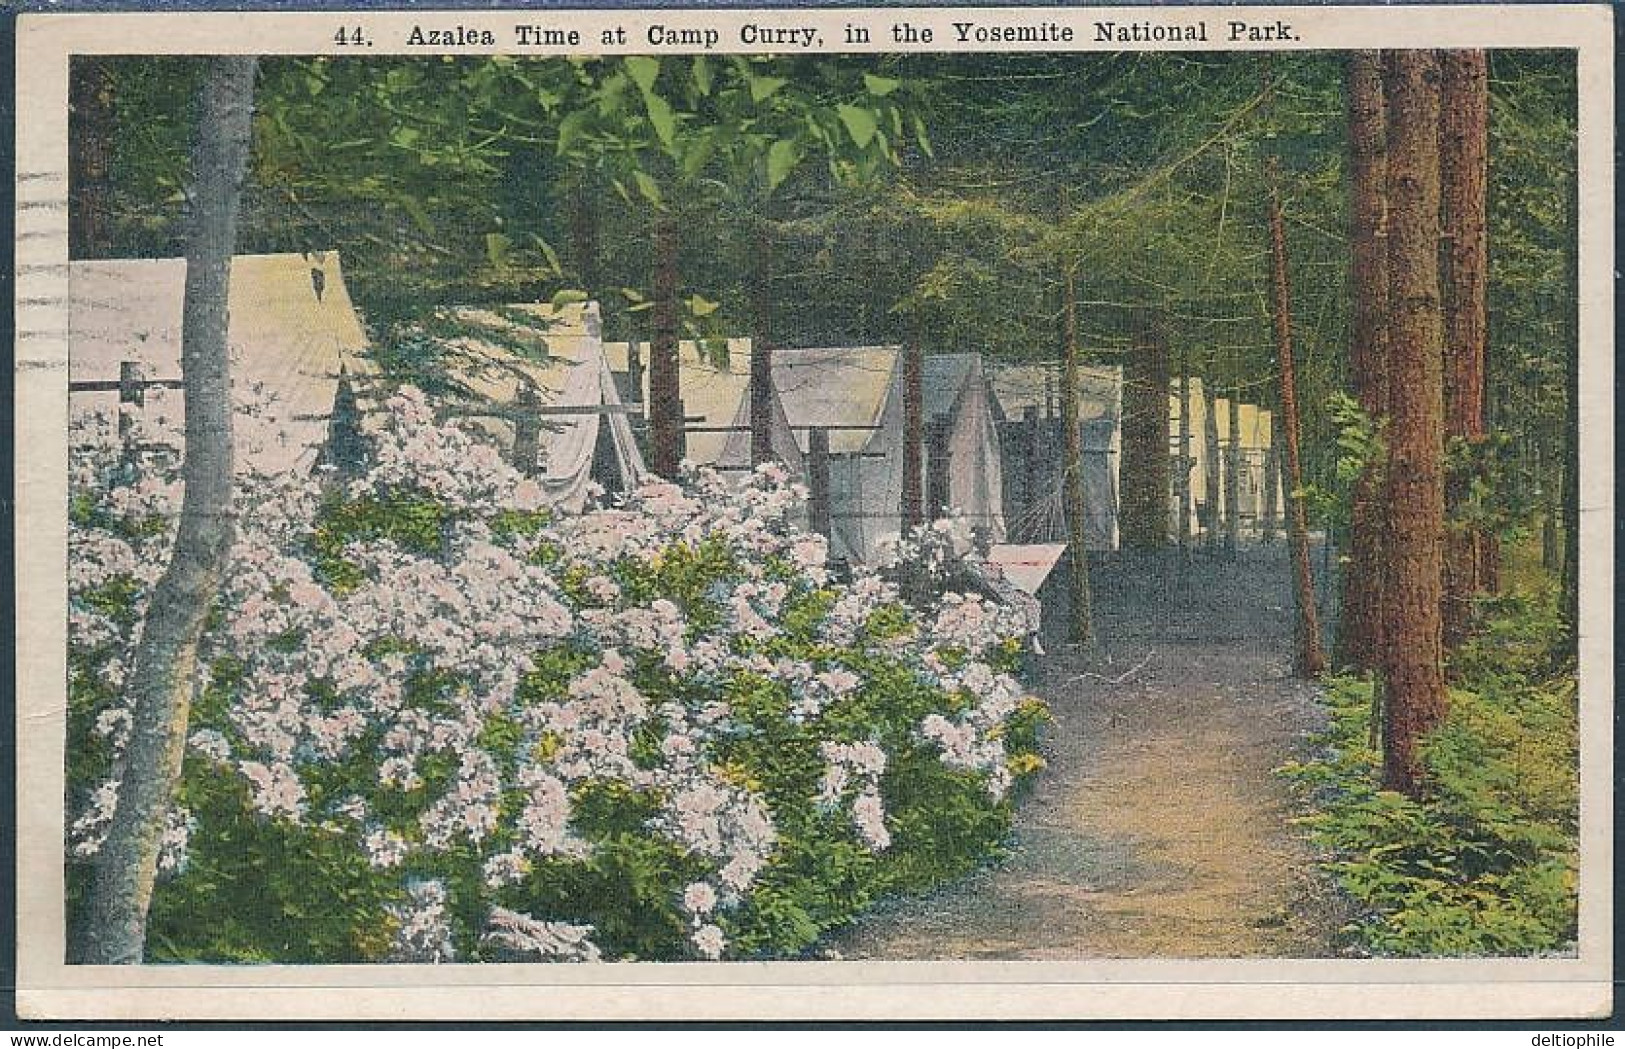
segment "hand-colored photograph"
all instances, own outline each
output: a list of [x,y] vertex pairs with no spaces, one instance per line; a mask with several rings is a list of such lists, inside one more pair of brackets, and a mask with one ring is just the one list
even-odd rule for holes
[[1182,959],[1574,958],[1579,937],[1577,65],[1572,49],[1188,51],[1156,49],[1057,54],[653,53],[602,57],[75,55],[68,70],[66,346],[68,488],[64,962],[170,964]]

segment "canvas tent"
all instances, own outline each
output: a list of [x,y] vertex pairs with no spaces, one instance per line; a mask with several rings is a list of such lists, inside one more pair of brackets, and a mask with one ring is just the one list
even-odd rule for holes
[[[596,481],[608,490],[627,490],[648,474],[604,353],[597,303],[586,303],[556,309],[545,304],[531,303],[497,307],[462,307],[446,311],[438,323],[453,332],[446,344],[455,352],[448,361],[451,377],[471,395],[466,411],[516,462],[540,483],[551,505],[578,511],[587,501],[589,482]],[[497,410],[490,414],[479,414],[483,405]]]
[[829,428],[830,557],[859,561],[872,561],[884,542],[897,536],[901,529],[900,503],[903,474],[903,415],[900,355],[896,347],[868,346],[775,350],[772,363],[773,383],[802,452],[807,451],[810,427]]
[[[1200,534],[1204,518],[1210,516],[1215,528],[1221,527],[1219,516],[1225,496],[1226,475],[1225,458],[1231,451],[1229,398],[1215,397],[1212,401],[1212,427],[1218,448],[1210,447],[1208,410],[1202,378],[1190,378],[1190,448],[1186,456],[1189,465],[1191,494],[1190,534]],[[1260,531],[1268,514],[1267,499],[1270,494],[1269,473],[1280,469],[1272,450],[1272,412],[1249,403],[1237,404],[1238,453],[1236,507],[1239,531],[1246,535]],[[1173,520],[1177,522],[1179,492],[1177,478],[1180,461],[1182,382],[1173,380],[1169,401],[1169,436],[1174,476],[1170,494]],[[1278,482],[1273,486],[1276,522],[1284,520],[1284,489]],[[1210,473],[1218,485],[1210,493]]]
[[[1006,536],[1001,455],[993,395],[979,353],[932,354],[923,358],[922,385],[923,414],[928,434],[938,425],[943,431],[936,439],[927,439],[924,459],[927,479],[937,474],[945,479],[947,505],[990,542],[1002,543]],[[939,465],[933,461],[940,443],[946,461]]]
[[[1273,415],[1270,410],[1244,403],[1238,406],[1238,420],[1240,459],[1238,472],[1237,503],[1241,529],[1245,532],[1256,533],[1261,531],[1266,517],[1272,516],[1276,522],[1284,522],[1284,486],[1279,483],[1270,485],[1269,472],[1279,470],[1278,460],[1272,453]],[[1268,502],[1272,494],[1275,502],[1272,515]],[[1227,427],[1221,427],[1221,434],[1227,435]]]
[[[752,395],[749,378],[752,341],[747,338],[733,338],[716,345],[688,340],[679,343],[679,393],[685,418],[695,420],[685,426],[684,459],[728,471],[743,471],[751,466],[751,417]],[[614,341],[603,345],[623,398],[648,404],[648,345]],[[804,471],[802,455],[778,396],[770,391],[770,439],[775,457],[799,477]]]
[[[365,356],[366,337],[349,296],[336,252],[236,256],[231,263],[228,342],[233,359],[233,393],[237,406],[237,460],[239,468],[271,474],[312,468],[328,444],[341,377],[374,370]],[[145,410],[156,420],[179,424],[184,415],[184,394],[178,389],[186,261],[178,258],[72,262],[67,271],[69,380],[74,399],[119,401],[118,380],[133,365],[146,381],[163,384],[145,390]]]
[[[1059,421],[1060,368],[1052,363],[1000,368],[990,377],[1003,459],[1004,505],[1007,534],[1013,543],[1048,543],[1068,539],[1062,499],[1062,450],[1065,444]],[[1082,442],[1086,540],[1089,549],[1110,550],[1118,546],[1118,499],[1121,450],[1122,374],[1119,367],[1081,367],[1078,393]]]

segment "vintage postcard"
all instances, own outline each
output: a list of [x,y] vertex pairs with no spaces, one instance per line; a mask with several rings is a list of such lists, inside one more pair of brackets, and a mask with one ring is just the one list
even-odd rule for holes
[[24,1017],[90,1019],[590,1019],[1591,1018],[1612,1013],[1613,32],[1605,5],[1437,7],[823,8],[252,12],[25,11],[17,21],[18,1008]]

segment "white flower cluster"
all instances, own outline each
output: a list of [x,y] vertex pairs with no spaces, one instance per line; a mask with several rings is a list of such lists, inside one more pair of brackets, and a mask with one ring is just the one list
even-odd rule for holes
[[[377,873],[400,879],[392,959],[447,962],[454,958],[447,888],[435,858],[451,851],[476,856],[488,915],[481,943],[510,957],[597,960],[591,927],[542,919],[510,906],[542,859],[588,857],[592,846],[575,833],[572,796],[593,784],[615,783],[658,802],[647,828],[706,861],[711,872],[680,892],[695,956],[716,959],[728,949],[721,912],[742,904],[780,841],[767,798],[719,761],[720,746],[747,730],[728,699],[747,684],[778,691],[793,723],[813,724],[866,689],[842,651],[870,649],[905,661],[923,682],[971,695],[968,714],[926,717],[916,728],[950,766],[984,773],[995,798],[1010,784],[997,731],[1020,697],[1014,682],[982,663],[984,651],[1019,633],[997,604],[974,595],[947,594],[935,614],[872,637],[871,624],[903,614],[898,586],[875,574],[827,590],[805,659],[780,654],[789,603],[828,586],[825,542],[787,524],[800,495],[777,465],[761,467],[742,485],[692,470],[680,485],[654,480],[611,505],[536,518],[532,528],[498,528],[499,515],[541,510],[541,491],[468,431],[438,424],[422,394],[405,390],[367,420],[373,468],[344,487],[343,498],[386,505],[404,492],[437,511],[430,544],[362,535],[337,550],[346,574],[331,578],[311,550],[325,494],[320,479],[250,478],[239,494],[239,538],[199,663],[199,687],[229,687],[226,721],[197,728],[188,740],[191,759],[241,779],[261,816],[351,836]],[[123,461],[113,419],[75,416],[70,640],[79,663],[117,688],[136,642],[147,589],[168,555],[180,491],[173,456]],[[814,804],[847,807],[859,838],[876,853],[892,844],[881,787],[889,756],[877,741],[822,743],[826,772]],[[115,804],[128,711],[113,701],[93,721],[115,759],[109,780],[81,787],[69,847],[78,857],[93,854]],[[699,597],[639,596],[657,567],[704,553],[725,558],[724,580]],[[531,682],[539,655],[556,649],[586,660],[568,682],[538,696]],[[181,870],[193,820],[177,809],[165,837],[166,870]],[[341,796],[315,786],[337,766],[370,768],[369,779]],[[120,586],[129,599],[122,611],[104,595]],[[230,679],[216,682],[211,669],[228,664]]]
[[876,742],[845,743],[826,741],[819,747],[826,762],[826,770],[820,784],[819,804],[832,807],[852,792],[851,817],[860,837],[871,850],[879,853],[891,845],[891,836],[885,825],[885,811],[879,785],[887,763],[887,754]]

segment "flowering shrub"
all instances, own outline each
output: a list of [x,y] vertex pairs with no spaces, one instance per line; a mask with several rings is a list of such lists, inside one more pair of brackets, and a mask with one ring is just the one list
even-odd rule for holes
[[[799,953],[883,892],[924,887],[980,863],[1006,834],[1012,784],[1041,765],[1033,752],[1042,709],[1008,676],[1020,651],[1019,618],[977,594],[947,594],[933,614],[914,610],[877,575],[838,585],[825,572],[825,543],[786,524],[799,494],[773,466],[738,486],[699,471],[680,484],[649,482],[616,505],[553,515],[539,490],[472,433],[437,424],[423,395],[406,390],[367,421],[371,466],[348,484],[249,477],[240,494],[238,546],[202,651],[187,756],[149,926],[152,958],[277,961],[434,961],[787,956]],[[106,417],[76,415],[73,451],[70,798],[71,908],[112,809],[127,718],[117,687],[138,639],[145,597],[167,553],[178,495],[172,454],[121,465],[115,429]]]

